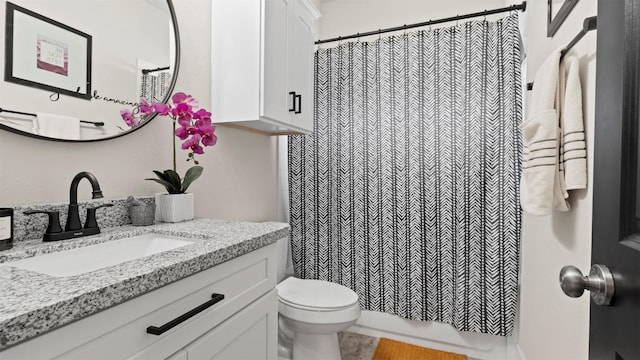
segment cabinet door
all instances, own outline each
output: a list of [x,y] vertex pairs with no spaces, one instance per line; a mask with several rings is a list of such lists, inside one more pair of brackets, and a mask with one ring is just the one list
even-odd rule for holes
[[264,43],[264,11],[259,0],[212,0],[211,5],[211,104],[212,120],[219,122],[257,120],[260,115],[261,87],[263,64],[261,47]]
[[273,360],[277,359],[277,315],[277,294],[275,288],[269,292],[185,348],[189,360],[230,360],[247,359],[258,360],[262,359]]
[[292,30],[290,58],[291,64],[291,71],[293,79],[293,90],[299,96],[297,100],[296,107],[298,113],[294,113],[291,122],[292,125],[308,132],[313,131],[313,99],[314,91],[313,87],[314,67],[314,28],[315,20],[307,8],[297,0],[295,3],[291,26]]
[[262,47],[263,58],[262,81],[263,93],[261,97],[261,116],[288,124],[291,118],[290,111],[291,102],[289,93],[290,85],[289,65],[288,56],[289,46],[288,37],[291,32],[288,19],[293,8],[293,0],[265,0],[264,23],[264,35]]

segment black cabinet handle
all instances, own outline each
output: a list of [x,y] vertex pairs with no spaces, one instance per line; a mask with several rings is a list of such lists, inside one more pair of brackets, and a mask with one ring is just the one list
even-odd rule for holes
[[295,92],[289,92],[289,95],[293,96],[291,98],[292,108],[289,108],[289,112],[293,112],[296,111],[296,105],[295,107],[296,102],[295,101],[297,96]]
[[[302,111],[302,95],[298,94],[299,95],[295,95],[295,100],[297,100],[297,104],[298,110],[294,112],[296,113],[294,114],[300,114]],[[294,105],[294,110],[295,108],[295,103]]]
[[224,295],[215,293],[211,295],[212,299],[187,312],[159,327],[151,326],[147,327],[146,332],[149,334],[160,335],[176,326],[201,312],[219,302],[224,299]]

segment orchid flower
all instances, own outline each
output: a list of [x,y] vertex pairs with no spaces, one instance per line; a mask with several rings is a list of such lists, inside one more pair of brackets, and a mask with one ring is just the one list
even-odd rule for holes
[[182,92],[176,92],[172,97],[172,101],[175,106],[179,105],[180,104],[185,104],[192,108],[194,107],[198,107],[198,102],[190,95],[188,95]]
[[[146,99],[141,99],[137,112],[141,115],[147,115],[155,113],[160,116],[168,116],[173,120],[174,128],[173,135],[183,141],[181,148],[185,150],[189,150],[187,161],[193,161],[196,165],[198,162],[195,158],[195,154],[204,154],[203,146],[214,146],[217,142],[217,137],[215,133],[215,127],[212,123],[211,118],[211,113],[205,109],[199,108],[197,100],[190,95],[183,92],[177,92],[171,97],[171,101],[167,104],[160,102],[149,103]],[[135,115],[136,111],[122,110],[120,115],[128,126],[133,127],[140,124],[141,119]],[[174,139],[173,159],[174,163],[173,170],[175,173],[176,165],[175,137]]]
[[144,114],[148,114],[153,113],[154,109],[152,104],[147,102],[146,99],[142,98],[140,102],[139,108],[141,113]]
[[120,111],[121,116],[125,122],[129,127],[133,127],[137,125],[139,123],[139,119],[134,116],[131,111],[127,109],[124,109]]
[[190,148],[192,152],[198,154],[202,154],[204,153],[203,149],[200,145],[201,136],[198,134],[194,134],[191,138],[184,142],[181,147],[185,150]]

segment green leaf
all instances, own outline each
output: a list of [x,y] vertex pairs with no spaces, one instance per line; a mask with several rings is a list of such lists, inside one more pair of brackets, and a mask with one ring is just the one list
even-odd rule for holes
[[171,182],[171,179],[163,173],[159,171],[155,170],[153,170],[153,171],[159,179],[160,179],[167,182]]
[[176,188],[181,192],[180,190],[182,186],[181,185],[181,181],[180,177],[177,172],[174,171],[169,169],[164,171],[164,174],[174,186]]
[[148,178],[144,179],[156,182],[160,184],[165,187],[168,193],[172,194],[176,194],[180,193],[179,188],[176,188],[173,184],[162,179]]
[[164,186],[169,194],[177,194],[181,193],[180,188],[181,190],[181,182],[179,176],[174,171],[169,169],[162,172],[153,169],[154,174],[159,178],[155,179],[149,178],[144,180],[149,180],[154,181]]
[[182,187],[182,192],[186,192],[186,191],[193,181],[200,177],[203,171],[203,167],[201,166],[194,166],[190,168],[187,171],[183,180]]

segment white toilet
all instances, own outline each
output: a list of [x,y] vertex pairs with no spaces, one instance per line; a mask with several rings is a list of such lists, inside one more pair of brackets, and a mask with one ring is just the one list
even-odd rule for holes
[[[308,360],[340,360],[341,358],[337,335],[339,331],[345,330],[355,323],[359,317],[361,311],[358,300],[358,295],[350,289],[341,285],[326,281],[301,279],[293,277],[289,277],[279,282],[276,287],[279,299],[278,309],[279,313],[279,344],[278,355],[279,359]],[[281,240],[278,245],[280,258],[279,275],[283,275],[287,257],[288,245]]]
[[337,332],[345,330],[355,323],[361,313],[357,293],[339,284],[318,280],[304,280],[293,277],[289,277],[276,286],[279,298],[279,326],[287,328],[280,331],[293,332],[293,360],[341,360]]

